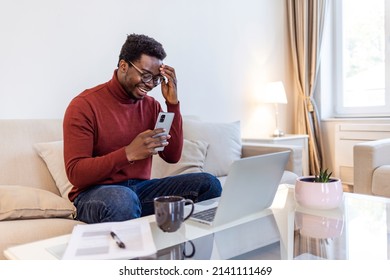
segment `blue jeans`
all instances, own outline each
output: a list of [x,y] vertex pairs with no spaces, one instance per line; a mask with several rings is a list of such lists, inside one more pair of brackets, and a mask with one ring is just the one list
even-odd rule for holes
[[130,180],[116,184],[110,185],[102,185],[94,186],[79,194],[75,199],[74,204],[77,209],[77,219],[87,223],[93,223],[123,221],[136,218],[143,216],[154,214],[154,198],[160,196],[173,195],[177,195],[197,202],[217,197],[221,195],[222,189],[220,182],[216,177],[207,173],[192,173],[158,179],[144,180]]

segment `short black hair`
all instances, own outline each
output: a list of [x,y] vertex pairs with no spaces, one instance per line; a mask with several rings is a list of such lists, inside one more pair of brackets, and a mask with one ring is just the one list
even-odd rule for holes
[[145,35],[139,34],[132,34],[128,35],[126,40],[122,47],[119,57],[118,66],[121,59],[125,60],[127,62],[132,62],[139,59],[141,56],[143,54],[155,57],[162,60],[166,57],[165,51],[161,43],[158,42],[154,39]]

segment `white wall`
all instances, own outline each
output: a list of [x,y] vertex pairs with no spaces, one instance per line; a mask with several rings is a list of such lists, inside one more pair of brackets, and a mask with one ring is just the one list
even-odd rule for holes
[[[285,0],[279,0],[164,0],[115,0],[111,1],[97,0],[1,0],[0,5],[0,118],[61,118],[70,100],[83,90],[109,80],[116,66],[119,51],[129,33],[142,33],[155,38],[163,44],[168,55],[164,63],[175,66],[179,82],[179,94],[184,115],[201,115],[204,120],[223,121],[242,120],[243,137],[252,137],[271,133],[274,128],[272,111],[267,106],[258,104],[255,94],[264,83],[283,79],[288,92],[290,88],[287,73],[288,65]],[[281,107],[281,127],[288,131],[292,126],[292,118],[287,119],[288,107]],[[161,100],[159,90],[154,90],[151,94]]]

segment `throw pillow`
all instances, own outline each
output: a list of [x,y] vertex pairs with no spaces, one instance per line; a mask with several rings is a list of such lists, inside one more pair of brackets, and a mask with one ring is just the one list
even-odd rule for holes
[[205,141],[192,141],[184,139],[182,155],[178,163],[172,164],[167,163],[162,159],[158,155],[153,157],[152,171],[151,178],[161,178],[181,174],[200,172],[203,172],[203,167],[207,151],[208,145]]
[[0,185],[0,220],[28,219],[37,218],[52,218],[56,217],[60,218],[67,217],[75,213],[76,210],[73,204],[68,200],[48,191],[31,187],[12,185]]
[[200,140],[208,143],[209,145],[204,167],[205,172],[207,172],[219,177],[227,175],[232,162],[241,158],[241,152],[242,148],[240,127],[240,123],[239,121],[228,123],[216,123],[199,121],[187,119],[184,119],[183,124],[184,138],[191,140]]
[[43,159],[47,166],[49,171],[51,174],[62,197],[68,199],[68,194],[73,186],[69,181],[66,174],[63,153],[63,141],[53,141],[55,142],[37,143],[34,146],[38,153],[41,158]]

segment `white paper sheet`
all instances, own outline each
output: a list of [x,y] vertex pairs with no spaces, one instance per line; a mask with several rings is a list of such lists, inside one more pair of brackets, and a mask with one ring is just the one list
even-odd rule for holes
[[[129,220],[131,221],[93,224],[83,225],[76,225],[73,230],[70,240],[62,259],[83,259],[87,260],[98,259],[128,259],[146,256],[156,253],[156,249],[151,231],[149,222],[141,219]],[[125,248],[120,248],[110,234],[113,231],[125,245]]]

